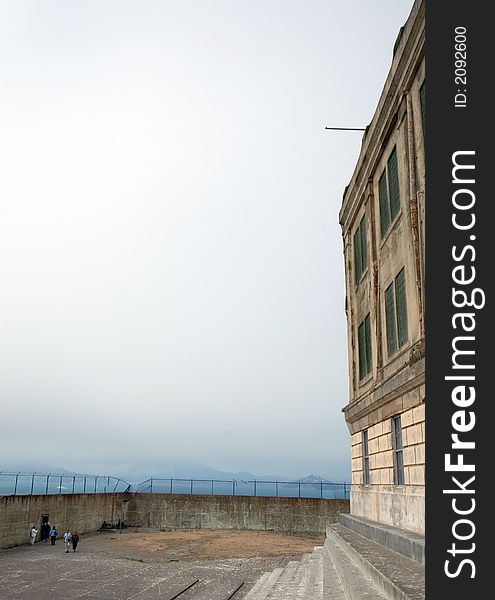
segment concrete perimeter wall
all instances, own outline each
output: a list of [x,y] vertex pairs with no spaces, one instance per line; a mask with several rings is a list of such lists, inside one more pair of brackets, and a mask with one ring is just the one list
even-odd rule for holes
[[349,500],[236,496],[148,494],[137,494],[135,500],[135,513],[129,515],[131,521],[137,522],[141,518],[140,525],[159,529],[236,529],[269,530],[284,532],[324,533],[327,525],[337,521],[338,513],[349,513]]
[[124,518],[132,496],[124,493],[110,493],[106,494],[73,494],[20,496],[8,496],[0,497],[0,548],[6,548],[28,543],[28,530],[34,524],[39,531],[42,514],[48,514],[50,524],[56,526],[61,537],[66,529],[83,533],[90,531],[97,531],[104,519],[108,522],[116,522],[124,513]]
[[137,493],[111,493],[107,494],[74,494],[19,496],[0,497],[0,548],[7,548],[28,543],[28,530],[34,523],[39,530],[42,514],[48,514],[50,524],[56,526],[61,536],[66,528],[83,533],[96,531],[104,520],[112,524],[123,518],[128,525],[168,530],[173,529],[242,529],[316,533],[324,532],[327,525],[337,521],[338,513],[349,513],[349,500],[342,500],[203,495],[189,495]]

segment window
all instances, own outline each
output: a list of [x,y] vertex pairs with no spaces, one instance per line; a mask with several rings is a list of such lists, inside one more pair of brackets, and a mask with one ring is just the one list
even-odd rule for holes
[[382,238],[388,230],[392,221],[399,212],[400,208],[400,197],[397,155],[396,147],[394,147],[388,160],[387,165],[379,181],[380,226]]
[[385,292],[386,331],[387,335],[387,339],[388,357],[392,356],[401,347],[407,342],[408,338],[407,303],[406,297],[405,272],[404,267],[396,277],[394,282],[389,285]]
[[421,113],[423,129],[424,132],[425,128],[425,83],[424,81],[422,85],[421,85],[419,93],[420,93]]
[[370,485],[370,464],[369,459],[368,436],[368,429],[364,429],[362,433],[363,453],[363,485]]
[[399,415],[393,418],[393,431],[394,465],[394,477],[396,485],[404,485],[404,474],[403,451],[401,416]]
[[366,222],[365,217],[363,217],[354,235],[354,255],[355,277],[355,283],[358,284],[368,264],[368,248],[367,243]]
[[370,319],[370,314],[368,314],[359,326],[358,331],[359,368],[359,379],[362,379],[371,372],[372,368],[371,332]]

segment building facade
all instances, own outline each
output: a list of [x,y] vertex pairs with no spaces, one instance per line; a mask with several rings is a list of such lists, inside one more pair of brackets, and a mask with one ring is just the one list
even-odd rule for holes
[[345,191],[340,216],[344,246],[349,364],[349,403],[343,410],[351,434],[352,466],[351,514],[424,534],[425,462],[424,259],[425,156],[424,151],[424,98],[425,82],[424,33],[424,0],[417,0],[395,44],[392,64],[374,116],[363,137],[360,155],[351,180]]

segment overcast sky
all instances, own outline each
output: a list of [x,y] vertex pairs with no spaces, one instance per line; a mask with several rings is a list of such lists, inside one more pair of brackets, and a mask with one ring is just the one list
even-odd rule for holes
[[341,409],[347,402],[347,355],[342,248],[338,211],[360,149],[361,133],[325,132],[325,125],[365,127],[371,119],[390,65],[395,39],[411,8],[412,0],[136,0],[0,1],[0,463],[31,459],[79,471],[120,474],[130,466],[159,470],[161,460],[193,459],[216,468],[262,474],[342,476],[349,468],[349,437]]

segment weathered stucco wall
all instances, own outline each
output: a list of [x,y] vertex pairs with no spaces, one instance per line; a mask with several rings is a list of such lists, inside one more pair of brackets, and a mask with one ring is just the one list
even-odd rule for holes
[[56,526],[61,536],[67,528],[83,533],[97,530],[103,521],[115,522],[123,515],[127,521],[127,509],[132,500],[132,495],[121,493],[111,493],[107,494],[73,494],[20,496],[8,496],[0,497],[0,548],[6,548],[28,543],[28,530],[34,524],[39,530],[42,514],[48,514],[50,524]]
[[160,529],[185,529],[189,528],[270,530],[289,532],[325,532],[326,525],[336,521],[338,513],[349,513],[349,504],[348,500],[231,496],[189,495],[149,494],[137,494],[135,500],[135,513],[129,513],[130,520],[144,526]]
[[197,495],[141,494],[112,493],[108,494],[95,494],[14,496],[0,497],[0,548],[7,548],[28,543],[28,531],[33,523],[39,528],[43,514],[48,514],[51,526],[55,524],[61,536],[66,528],[84,533],[98,530],[103,520],[114,522],[123,517],[127,524],[160,529],[194,529],[198,528],[270,530],[289,532],[324,532],[326,525],[336,521],[338,513],[349,513],[349,500],[341,500]]

